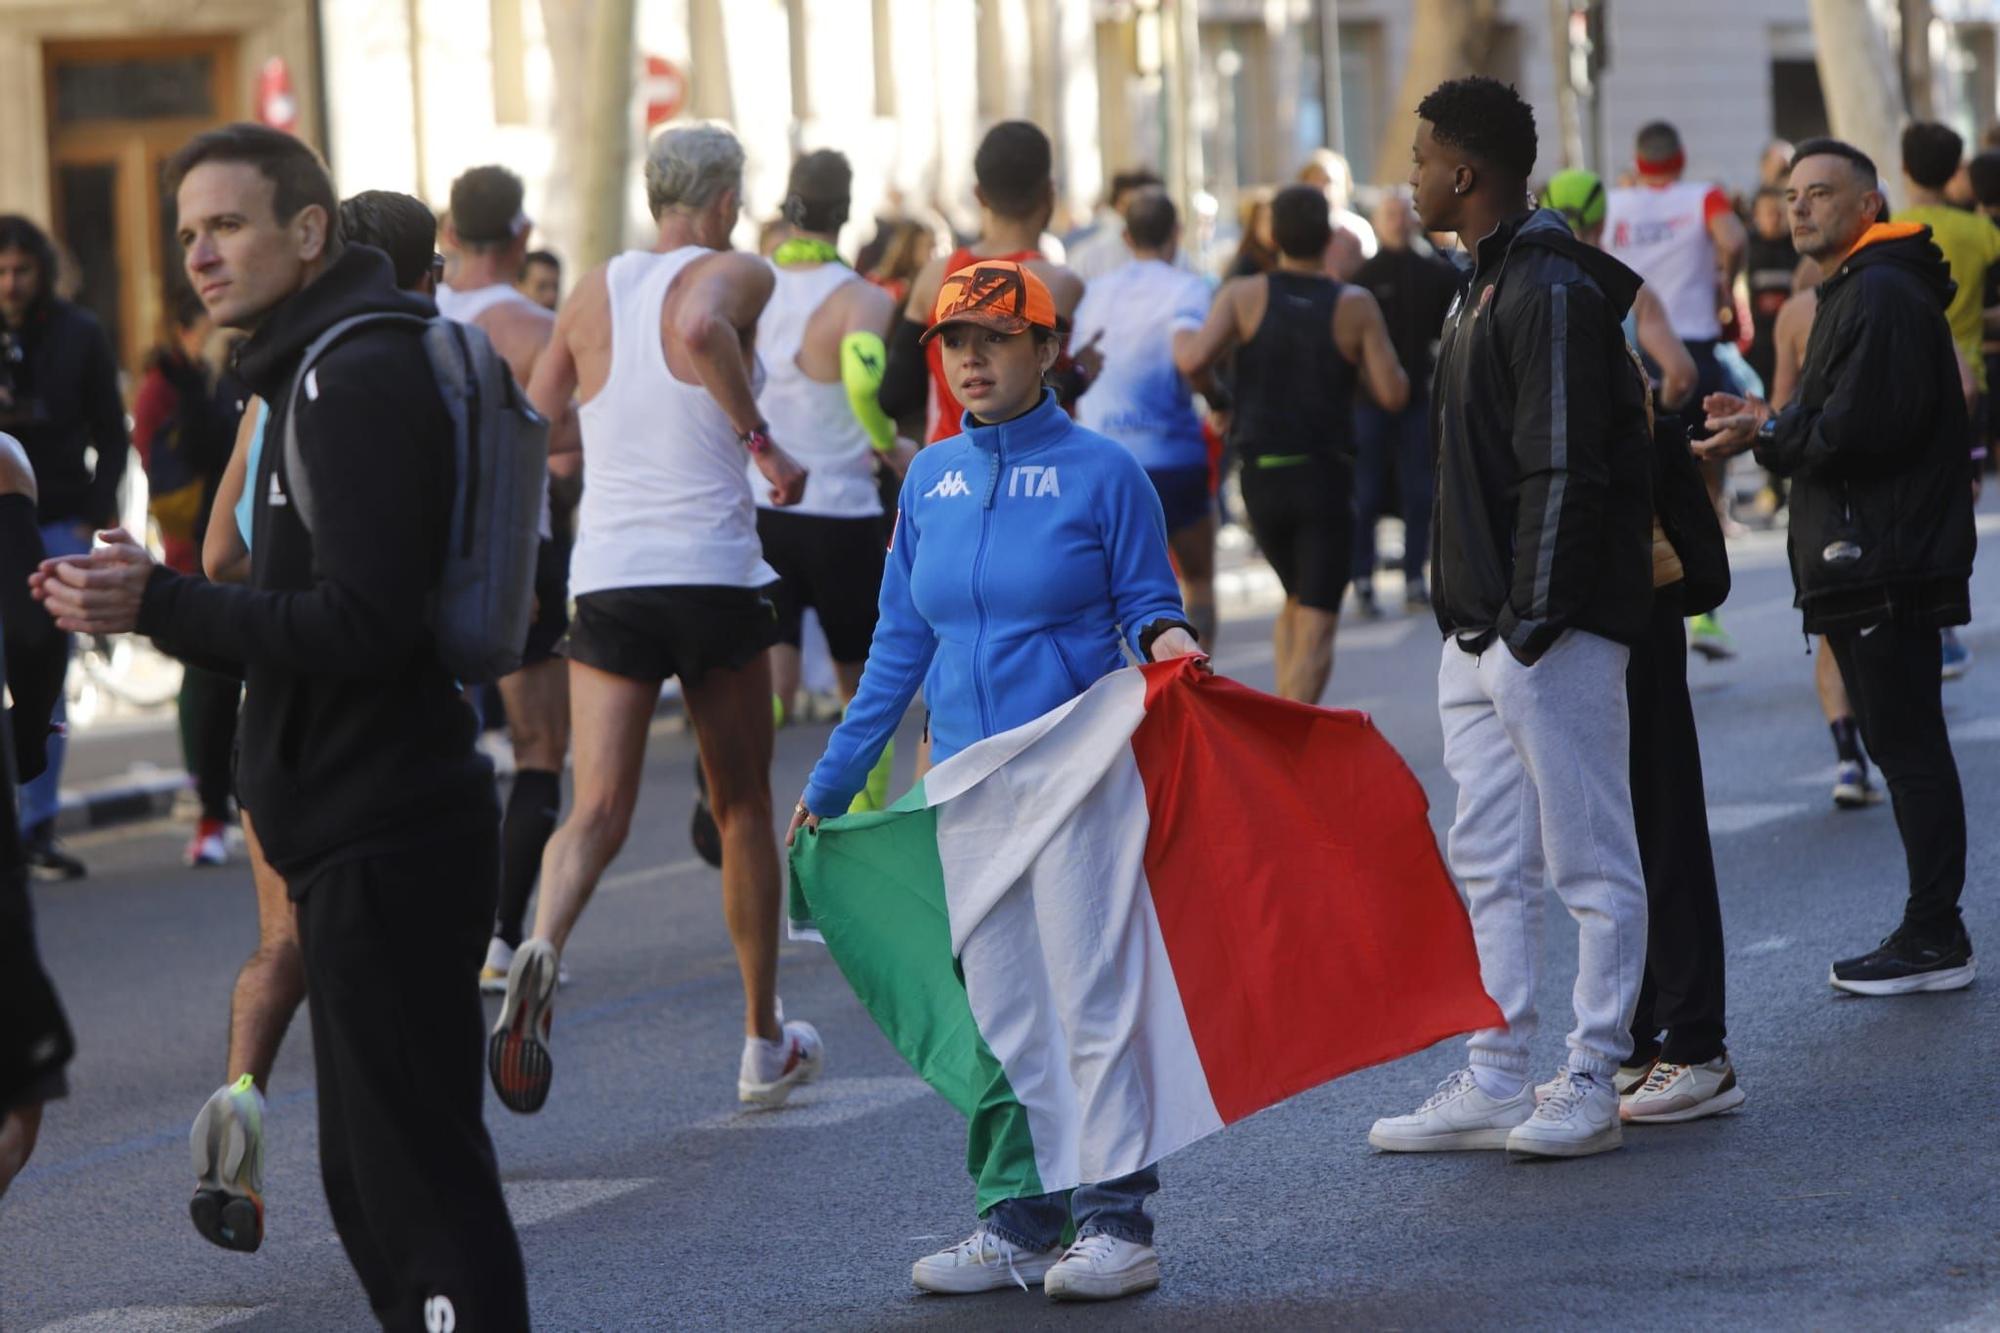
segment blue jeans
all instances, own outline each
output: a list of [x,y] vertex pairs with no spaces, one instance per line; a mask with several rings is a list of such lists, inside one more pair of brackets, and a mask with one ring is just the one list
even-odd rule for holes
[[[32,833],[41,825],[53,820],[58,812],[60,779],[66,748],[66,739],[60,728],[66,720],[66,694],[59,692],[51,718],[53,730],[47,741],[47,767],[43,773],[22,787],[20,824],[24,833]],[[55,557],[86,554],[92,545],[89,527],[72,520],[44,525],[40,529],[46,557]],[[65,661],[73,647],[73,638],[65,635]]]
[[1078,1238],[1099,1233],[1145,1246],[1152,1243],[1153,1221],[1145,1210],[1146,1200],[1159,1189],[1158,1167],[1152,1166],[1108,1182],[1081,1185],[1076,1190],[1001,1201],[982,1218],[987,1230],[1022,1249],[1036,1252],[1049,1250],[1059,1245],[1066,1224],[1074,1218]]
[[1356,583],[1369,581],[1376,566],[1375,522],[1385,505],[1392,462],[1406,531],[1403,570],[1407,580],[1421,579],[1427,558],[1434,478],[1428,395],[1414,388],[1409,403],[1401,412],[1388,413],[1368,402],[1357,400],[1354,410],[1356,447],[1355,496],[1357,517],[1352,569]]

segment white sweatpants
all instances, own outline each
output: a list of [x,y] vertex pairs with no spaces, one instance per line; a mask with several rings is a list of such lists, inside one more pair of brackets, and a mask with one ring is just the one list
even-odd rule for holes
[[1508,1021],[1505,1027],[1478,1032],[1469,1040],[1471,1062],[1529,1077],[1545,882],[1578,924],[1579,964],[1573,995],[1576,1024],[1568,1038],[1570,1068],[1608,1078],[1632,1050],[1630,1026],[1643,975],[1647,938],[1647,902],[1630,801],[1627,647],[1572,629],[1532,667],[1524,667],[1498,642],[1476,658],[1446,638],[1438,680],[1445,763],[1460,792],[1448,848],[1451,869],[1465,890],[1485,987]]

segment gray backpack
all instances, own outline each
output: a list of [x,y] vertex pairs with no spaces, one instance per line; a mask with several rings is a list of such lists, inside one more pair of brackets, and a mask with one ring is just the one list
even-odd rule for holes
[[296,408],[310,371],[328,347],[359,328],[396,323],[421,328],[423,347],[453,425],[449,545],[428,618],[441,664],[465,684],[491,681],[520,668],[532,617],[540,516],[547,475],[548,424],[527,401],[507,365],[481,330],[446,318],[379,312],[353,316],[330,327],[307,347],[294,379],[284,435],[284,458],[290,501],[309,534],[313,528],[313,497],[297,431]]

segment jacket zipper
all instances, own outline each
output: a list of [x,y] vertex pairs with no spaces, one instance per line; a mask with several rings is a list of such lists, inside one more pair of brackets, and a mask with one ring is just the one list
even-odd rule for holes
[[983,583],[991,519],[1003,464],[1002,427],[997,427],[990,473],[981,508],[980,531],[971,574],[971,588],[976,617],[976,625],[973,649],[972,676],[975,698],[979,711],[982,735],[993,735],[992,712],[988,697],[988,683],[984,666],[984,642],[988,625],[987,609],[983,595]]

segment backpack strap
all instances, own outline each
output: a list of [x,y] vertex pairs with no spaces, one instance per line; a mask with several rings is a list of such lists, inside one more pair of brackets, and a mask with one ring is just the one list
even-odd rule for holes
[[[339,321],[324,331],[309,344],[302,356],[287,398],[283,439],[283,453],[287,497],[309,535],[313,527],[312,513],[313,501],[309,471],[304,464],[297,426],[300,395],[306,391],[308,377],[323,354],[350,334],[364,327],[394,323],[410,326],[421,332],[429,327],[430,319],[421,316],[394,311],[376,311],[358,314]],[[254,486],[256,479],[250,478],[247,483]]]

